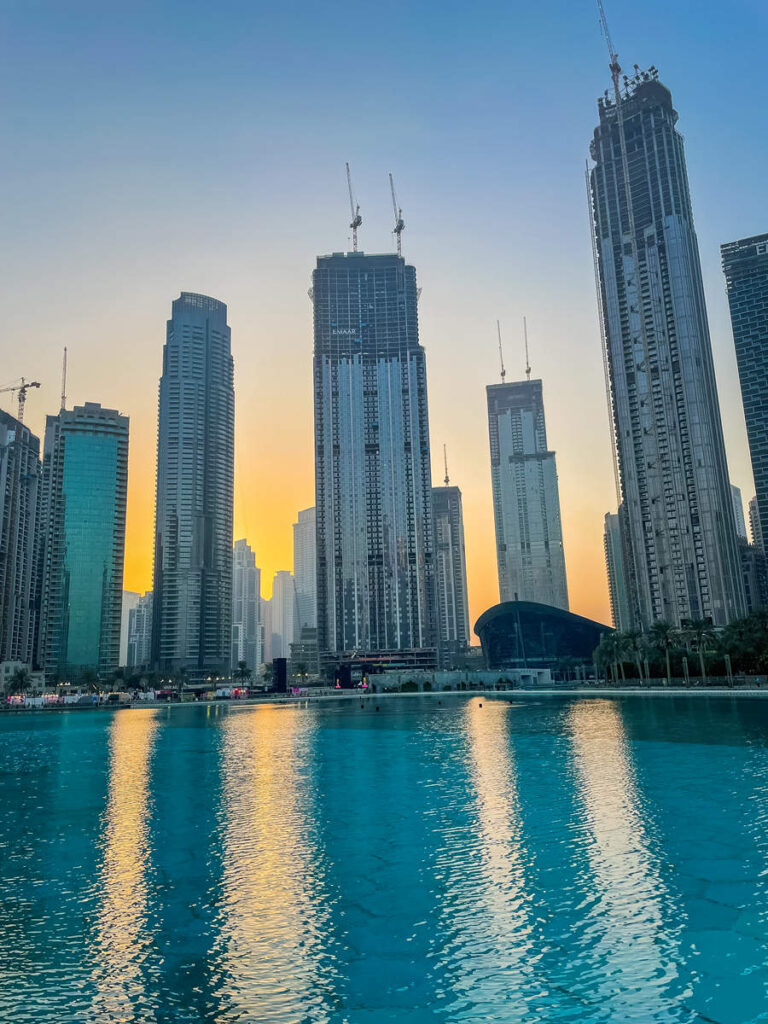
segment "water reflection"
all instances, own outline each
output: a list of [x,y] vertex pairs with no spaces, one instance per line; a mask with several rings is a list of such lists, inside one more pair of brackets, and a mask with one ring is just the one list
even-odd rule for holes
[[522,1020],[538,985],[535,973],[537,955],[526,870],[516,772],[510,738],[508,703],[472,701],[465,706],[463,725],[467,741],[467,764],[471,789],[472,825],[465,844],[453,851],[452,859],[459,870],[450,881],[446,920],[455,938],[448,968],[455,996],[478,1010],[501,999],[507,1006],[510,1020]]
[[667,896],[646,826],[646,818],[635,783],[633,765],[620,712],[615,702],[577,700],[571,704],[568,715],[578,790],[588,833],[586,847],[590,870],[590,903],[585,924],[588,944],[594,964],[589,981],[596,1002],[610,1001],[611,1009],[625,1020],[659,1020],[670,1003],[668,988],[677,973],[670,929],[663,919],[663,906]]
[[314,714],[293,708],[265,707],[231,714],[225,720],[222,759],[223,807],[221,830],[223,873],[221,881],[220,938],[215,955],[215,986],[222,1008],[219,1021],[256,1019],[282,1021],[306,1020],[326,1020],[325,1008],[331,1001],[335,970],[331,953],[330,909],[325,876],[325,861],[316,841],[317,815],[313,800],[313,764]]
[[133,1019],[140,1005],[143,1021],[154,1019],[144,1001],[143,964],[151,938],[146,929],[147,907],[147,869],[149,853],[148,820],[150,761],[157,725],[156,712],[151,709],[116,712],[111,721],[109,749],[109,790],[105,816],[102,863],[98,879],[99,898],[93,953],[96,963],[93,978],[96,990],[93,1006],[94,1019],[122,1021]]

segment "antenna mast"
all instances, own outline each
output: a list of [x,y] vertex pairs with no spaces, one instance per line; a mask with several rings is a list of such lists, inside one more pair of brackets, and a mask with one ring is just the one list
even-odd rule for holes
[[401,236],[404,229],[405,225],[402,215],[402,210],[398,207],[396,197],[392,174],[390,171],[389,177],[395,222],[394,233],[396,237],[397,249],[397,256],[402,256]]
[[61,385],[61,410],[66,410],[66,388],[67,366],[67,348],[65,345],[63,352],[62,378]]
[[447,448],[446,444],[443,445],[444,451],[444,458],[445,472],[444,483],[446,487],[449,486],[449,478],[447,458]]
[[500,323],[497,319],[497,325],[498,343],[501,371],[501,382],[504,383],[506,374],[503,359],[502,340],[501,338]]
[[529,359],[528,339],[527,330],[527,320],[525,316],[523,318],[525,350],[525,359],[526,363],[525,370],[527,380],[530,380],[531,374],[531,369]]
[[346,168],[351,213],[352,219],[350,225],[352,231],[353,249],[354,253],[358,251],[358,229],[362,223],[362,218],[360,214],[360,208],[354,197],[349,163],[347,161]]

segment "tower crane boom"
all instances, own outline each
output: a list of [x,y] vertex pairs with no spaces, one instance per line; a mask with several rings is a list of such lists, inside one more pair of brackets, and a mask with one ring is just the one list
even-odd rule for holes
[[401,236],[404,229],[405,225],[402,215],[402,211],[397,202],[392,173],[390,171],[389,177],[395,222],[394,233],[396,237],[397,251],[398,256],[402,256],[402,249]]
[[22,376],[19,380],[15,381],[11,384],[0,388],[0,394],[5,393],[18,393],[18,408],[17,419],[23,424],[24,410],[28,389],[33,388],[40,388],[41,384],[35,381],[28,381]]
[[358,251],[358,229],[362,223],[362,218],[360,214],[360,208],[354,197],[349,163],[347,161],[346,168],[351,215],[352,219],[350,225],[352,231],[353,249],[354,253]]

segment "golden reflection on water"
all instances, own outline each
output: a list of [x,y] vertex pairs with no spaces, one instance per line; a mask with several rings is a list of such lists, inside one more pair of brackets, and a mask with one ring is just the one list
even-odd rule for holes
[[145,992],[141,974],[143,953],[149,942],[146,932],[147,890],[146,870],[149,858],[148,823],[150,759],[157,726],[156,712],[152,708],[118,711],[113,717],[110,730],[108,799],[105,817],[103,859],[99,879],[99,903],[95,931],[94,957],[97,961],[93,977],[96,989],[93,1008],[96,1020],[132,1020],[136,1004]]
[[510,1013],[523,1013],[532,973],[533,947],[516,772],[508,725],[509,708],[504,702],[470,700],[464,710],[464,731],[467,741],[468,766],[472,785],[471,810],[474,823],[464,846],[449,850],[449,860],[453,866],[449,883],[450,897],[444,914],[446,929],[453,938],[444,963],[453,979],[451,988],[469,1006],[474,1006],[480,990],[491,1003],[497,995],[509,1004]]
[[576,700],[568,710],[568,724],[572,742],[577,784],[589,837],[586,847],[591,870],[590,887],[595,904],[592,912],[594,927],[590,942],[593,952],[614,968],[604,973],[606,986],[620,986],[627,994],[643,989],[643,1011],[649,1020],[664,1009],[663,987],[675,973],[672,962],[664,952],[668,934],[662,917],[662,903],[666,895],[648,836],[634,776],[634,765],[617,703],[607,700]]
[[223,1007],[236,1007],[247,1019],[292,1020],[298,1006],[309,1020],[312,1008],[324,1003],[327,980],[323,962],[329,937],[323,891],[324,860],[316,845],[313,829],[316,810],[312,807],[311,744],[315,716],[296,708],[265,707],[230,713],[224,721],[222,850],[223,863],[220,949],[216,952],[219,997]]

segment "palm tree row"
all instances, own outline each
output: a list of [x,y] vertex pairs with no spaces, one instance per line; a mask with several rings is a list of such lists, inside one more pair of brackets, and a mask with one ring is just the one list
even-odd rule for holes
[[723,629],[714,629],[708,619],[693,620],[684,628],[678,628],[668,621],[655,621],[645,633],[639,630],[619,631],[604,634],[594,653],[596,666],[611,675],[615,682],[626,679],[626,665],[631,663],[638,679],[643,680],[651,677],[651,666],[663,667],[666,683],[670,683],[673,676],[673,663],[681,664],[689,657],[696,657],[702,681],[706,683],[708,666],[714,662],[716,667],[723,670],[720,674],[730,674],[731,668],[737,672],[754,673],[768,672],[768,609],[759,609],[746,617],[735,621]]

